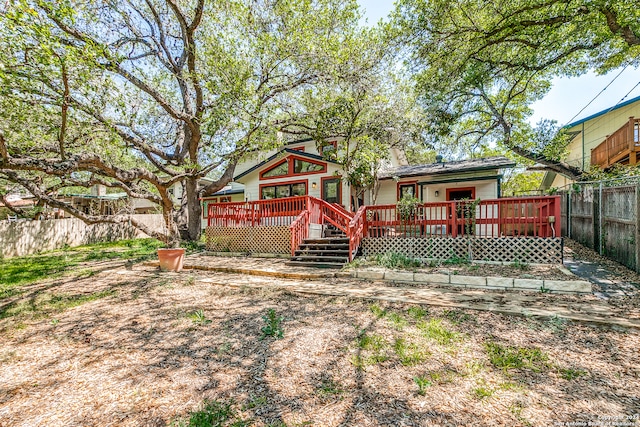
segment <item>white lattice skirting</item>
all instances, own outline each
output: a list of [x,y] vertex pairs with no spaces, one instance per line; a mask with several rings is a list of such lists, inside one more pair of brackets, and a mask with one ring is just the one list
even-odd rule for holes
[[216,226],[206,227],[206,249],[211,251],[222,252],[240,252],[261,253],[284,254],[290,254],[291,248],[291,236],[288,224],[283,226],[259,226],[251,228],[247,227],[239,228]]
[[460,237],[456,238],[446,237],[418,238],[363,238],[362,247],[364,256],[393,252],[416,258],[441,260],[459,258],[475,261],[513,262],[553,264],[562,262],[562,238],[552,238],[502,237],[491,238],[475,237]]

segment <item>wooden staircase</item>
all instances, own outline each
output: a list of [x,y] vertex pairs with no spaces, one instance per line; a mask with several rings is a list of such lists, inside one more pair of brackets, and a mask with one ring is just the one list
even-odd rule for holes
[[349,240],[342,231],[332,226],[329,226],[325,229],[323,238],[311,238],[305,239],[289,262],[286,265],[323,268],[342,268],[345,264],[349,262]]

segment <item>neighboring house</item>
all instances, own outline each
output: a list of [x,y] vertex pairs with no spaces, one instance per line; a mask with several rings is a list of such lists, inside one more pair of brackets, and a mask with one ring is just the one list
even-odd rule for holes
[[[402,150],[390,149],[389,156],[389,163],[383,167],[378,176],[379,184],[377,190],[367,192],[357,204],[356,195],[349,186],[340,165],[319,152],[315,141],[311,139],[292,141],[279,151],[268,153],[266,158],[247,162],[238,165],[234,182],[244,185],[244,200],[251,201],[306,195],[317,197],[331,203],[336,203],[351,211],[356,205],[395,204],[406,194],[412,195],[424,202],[482,198],[500,198],[500,189],[501,169],[514,167],[515,163],[503,157],[498,157],[451,162],[438,162],[433,164],[409,166]],[[324,148],[337,149],[337,141],[330,141]]]
[[[589,170],[592,166],[607,168],[615,164],[623,164],[636,165],[640,160],[640,141],[639,137],[640,113],[640,96],[619,104],[567,125],[565,128],[572,138],[567,147],[568,153],[566,162],[585,171]],[[543,180],[542,189],[559,188],[572,183],[572,179],[547,171]]]

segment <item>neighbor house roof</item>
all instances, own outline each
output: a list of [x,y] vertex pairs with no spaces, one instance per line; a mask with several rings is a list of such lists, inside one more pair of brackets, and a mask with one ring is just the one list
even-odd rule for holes
[[285,152],[291,154],[316,160],[319,160],[331,163],[337,163],[337,162],[323,158],[322,156],[297,150],[287,148],[283,148],[283,149],[279,151],[265,160],[257,164],[251,168],[237,175],[233,179],[234,181],[247,175],[254,171],[259,169],[268,163],[276,159],[281,158],[281,153]]
[[390,168],[386,170],[379,175],[379,179],[390,179],[398,177],[406,177],[430,175],[455,174],[453,173],[487,170],[503,168],[511,168],[516,166],[515,162],[502,156],[447,162],[435,163],[419,165],[401,166]]
[[626,106],[635,102],[640,101],[640,96],[638,96],[629,100],[606,109],[584,118],[564,126],[565,129],[569,129],[575,126],[579,125],[592,119],[596,118],[609,112]]

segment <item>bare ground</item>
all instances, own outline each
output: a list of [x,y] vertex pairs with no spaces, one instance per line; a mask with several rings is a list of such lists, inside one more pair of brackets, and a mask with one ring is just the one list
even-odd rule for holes
[[[198,281],[206,277],[242,279],[218,273],[157,273],[148,268],[135,267],[131,270],[99,270],[89,278],[66,278],[34,286],[28,297],[31,309],[0,320],[0,426],[164,426],[200,408],[205,398],[231,404],[237,420],[251,420],[247,425],[382,426],[478,425],[499,426],[553,425],[556,421],[597,421],[598,416],[630,416],[640,411],[640,338],[638,332],[606,329],[554,320],[545,321],[480,312],[452,312],[429,306],[426,318],[417,320],[408,313],[410,306],[340,298],[300,296],[277,291],[223,287]],[[543,358],[522,368],[504,369],[491,364],[486,343],[497,343],[503,348],[538,349]],[[271,307],[283,318],[284,338],[262,337],[263,317]],[[97,295],[104,296],[72,308],[58,310],[48,302],[52,295]],[[416,377],[424,379],[424,395],[419,395]],[[200,309],[204,317],[188,316]],[[425,323],[436,327],[427,333]],[[365,335],[373,344],[364,343]]]

